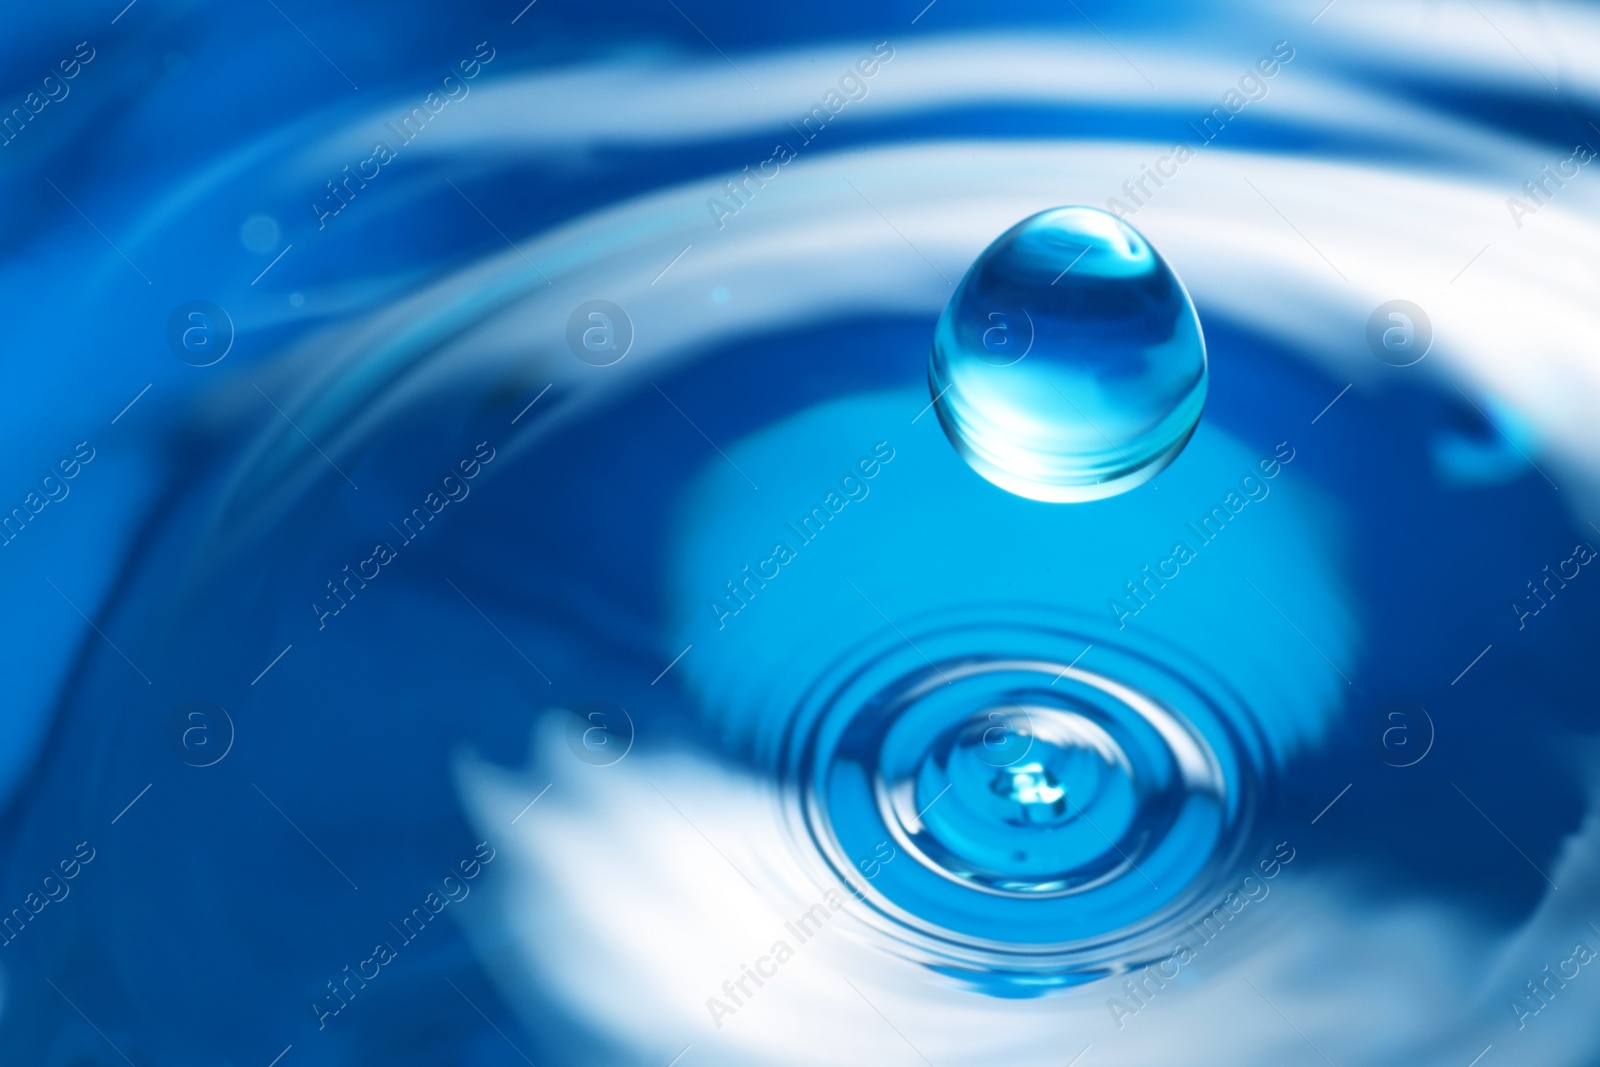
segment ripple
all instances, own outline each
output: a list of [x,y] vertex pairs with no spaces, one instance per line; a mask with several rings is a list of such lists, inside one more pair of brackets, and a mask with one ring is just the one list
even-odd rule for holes
[[1170,649],[1084,642],[1079,628],[1010,607],[929,617],[833,665],[796,714],[786,741],[783,786],[799,829],[838,879],[865,904],[872,937],[897,952],[987,988],[1019,992],[1076,983],[1159,959],[1175,927],[1205,903],[1234,862],[1272,776],[1251,712],[1229,688]]

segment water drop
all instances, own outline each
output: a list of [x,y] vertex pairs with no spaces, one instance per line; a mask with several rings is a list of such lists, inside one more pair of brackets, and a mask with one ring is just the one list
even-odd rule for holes
[[1126,222],[1092,207],[1060,207],[1038,213],[1009,228],[979,256],[960,283],[937,324],[928,375],[938,417],[952,443],[977,473],[1012,493],[1042,501],[1081,502],[1120,494],[1148,480],[1174,460],[1190,438],[1204,406],[1208,366],[1200,324],[1187,291],[1163,258]]

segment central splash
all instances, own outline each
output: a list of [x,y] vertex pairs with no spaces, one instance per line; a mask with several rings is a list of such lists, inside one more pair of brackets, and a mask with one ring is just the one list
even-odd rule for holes
[[916,734],[933,718],[966,705],[980,709],[942,731],[908,780],[911,788],[879,778],[880,801],[893,805],[897,838],[938,867],[976,885],[1026,894],[1074,892],[1135,868],[1145,845],[1165,834],[1185,795],[1220,794],[1216,764],[1202,740],[1189,734],[1160,707],[1096,675],[1046,662],[996,660],[954,667],[947,686],[927,685],[907,696],[900,719],[888,730],[880,766],[885,771],[918,745]]

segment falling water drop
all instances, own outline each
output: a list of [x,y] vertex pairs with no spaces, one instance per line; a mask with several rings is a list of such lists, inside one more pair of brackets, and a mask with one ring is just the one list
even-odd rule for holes
[[1012,493],[1042,501],[1081,502],[1120,494],[1148,480],[1174,460],[1194,431],[1207,397],[1207,361],[1200,325],[1189,295],[1170,267],[1140,234],[1119,218],[1090,207],[1061,207],[1038,213],[1014,225],[984,250],[961,281],[937,324],[928,374],[938,417],[952,443],[977,473]]

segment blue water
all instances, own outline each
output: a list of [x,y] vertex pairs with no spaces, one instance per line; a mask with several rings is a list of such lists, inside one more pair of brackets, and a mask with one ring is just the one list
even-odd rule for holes
[[[1476,14],[1257,11],[1013,10],[871,5],[815,15],[682,5],[738,68],[671,7],[410,10],[284,8],[328,60],[267,5],[192,12],[137,3],[108,31],[37,11],[5,48],[43,69],[97,31],[98,56],[7,150],[13,351],[1,461],[14,500],[50,497],[3,553],[9,602],[0,876],[0,1064],[89,1065],[1055,1063],[1207,1063],[1470,1064],[1593,1065],[1600,980],[1588,964],[1543,1002],[1525,987],[1600,940],[1600,776],[1594,771],[1596,468],[1588,449],[1588,172],[1514,229],[1502,201],[1585,134],[1581,97],[1552,95]],[[1134,206],[1112,240],[1147,259],[1139,313],[1109,318],[1107,259],[1059,257],[1044,328],[1020,360],[981,348],[989,310],[962,316],[971,381],[1049,378],[1065,396],[1018,390],[983,435],[949,431],[960,387],[930,405],[929,361],[994,237],[1055,204]],[[498,51],[461,98],[319,229],[323,187],[488,37]],[[1368,346],[1368,316],[1400,298],[1433,318],[1426,358],[1401,367]],[[1182,337],[1189,370],[1126,389],[1104,361]],[[772,177],[773,141],[832,90],[849,105]],[[1198,154],[1136,203],[1120,189],[1178,138]],[[1375,50],[1401,16],[1421,18],[1436,66]],[[1242,107],[1212,144],[1187,129],[1240,85]],[[219,350],[180,342],[202,300]],[[970,456],[1009,441],[1010,487]],[[1017,437],[1030,413],[1068,438]],[[726,182],[765,173],[730,209]]]
[[983,251],[962,279],[936,326],[928,382],[942,426],[960,452],[979,473],[1006,490],[1038,500],[1070,502],[1104,498],[1145,483],[1171,463],[1187,442],[1203,410],[1206,393],[1206,348],[1191,299],[1170,267],[1137,231],[1111,214],[1094,208],[1064,207],[1038,213],[1008,229]]

